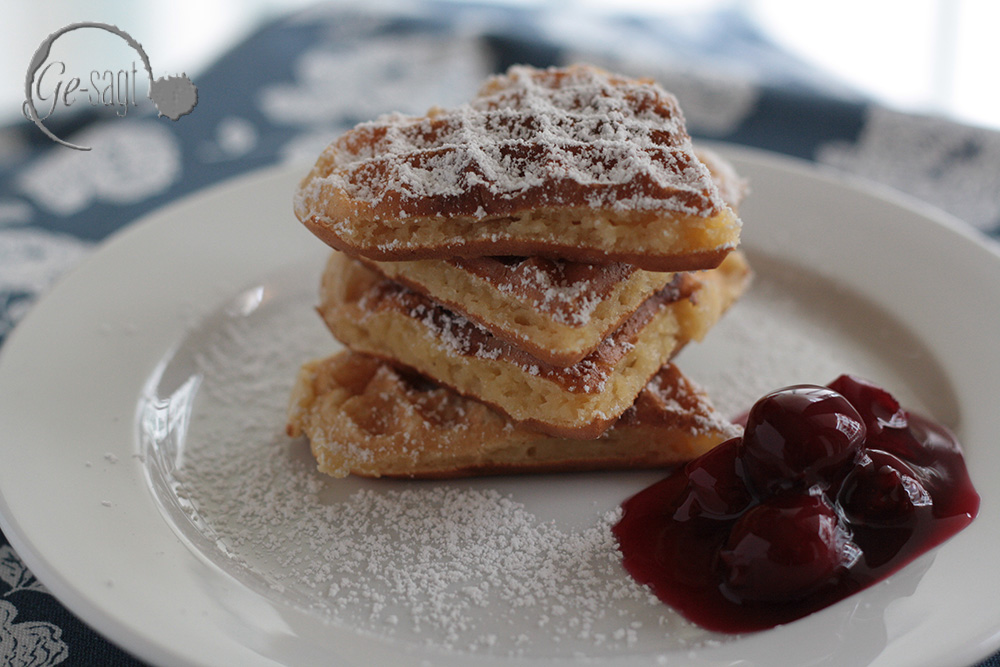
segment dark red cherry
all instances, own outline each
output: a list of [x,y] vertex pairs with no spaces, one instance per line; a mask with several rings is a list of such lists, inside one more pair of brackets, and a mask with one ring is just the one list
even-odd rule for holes
[[839,500],[847,519],[852,523],[860,525],[896,525],[915,520],[918,511],[930,512],[933,501],[917,470],[893,454],[880,450],[868,449],[862,459],[846,478],[841,489]]
[[966,527],[978,513],[980,501],[966,469],[961,447],[949,429],[902,409],[888,392],[851,376],[841,376],[828,388],[801,385],[764,397],[744,419],[746,438],[729,441],[624,502],[622,520],[613,528],[628,572],[687,618],[713,631],[748,632],[790,622],[876,583]]
[[743,438],[742,455],[748,477],[758,492],[767,495],[791,489],[802,491],[817,485],[824,489],[839,483],[856,458],[866,437],[866,427],[860,415],[847,399],[832,389],[813,385],[796,385],[768,394],[757,402],[749,412]]
[[733,601],[780,602],[800,600],[828,584],[834,584],[842,573],[859,557],[860,552],[836,512],[823,495],[786,494],[770,498],[746,512],[734,526],[720,555],[721,565],[724,569],[722,592]]
[[695,517],[703,517],[713,519],[733,519],[745,510],[752,502],[753,498],[741,474],[742,463],[739,458],[740,439],[734,438],[719,445],[687,464],[683,470],[687,482],[685,490],[677,501],[673,516],[676,521],[685,521]]
[[858,411],[865,423],[869,436],[879,435],[885,429],[905,429],[907,425],[907,415],[893,395],[882,388],[862,378],[845,374],[830,383],[829,387],[844,396]]

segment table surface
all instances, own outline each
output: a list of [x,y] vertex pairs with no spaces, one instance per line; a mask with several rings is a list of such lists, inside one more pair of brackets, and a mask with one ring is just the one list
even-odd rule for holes
[[[311,160],[338,132],[388,110],[420,114],[432,105],[458,105],[476,90],[483,77],[517,62],[545,66],[584,60],[619,71],[653,77],[678,95],[694,138],[756,147],[804,159],[894,188],[948,212],[979,231],[990,244],[1000,237],[1000,133],[885,108],[828,81],[763,37],[740,12],[720,9],[691,22],[637,21],[580,15],[566,18],[546,9],[489,8],[429,2],[412,5],[406,12],[317,7],[271,21],[194,77],[198,104],[175,122],[158,116],[147,98],[139,98],[123,117],[109,106],[58,107],[44,123],[55,135],[93,148],[85,152],[60,146],[25,119],[0,131],[0,316],[0,343],[60,275],[93,252],[104,238],[153,209],[227,179],[276,163]],[[133,665],[142,664],[95,633],[58,603],[23,565],[6,540],[0,534],[0,652],[18,647],[38,665],[75,664]],[[167,74],[156,70],[155,54],[148,54],[156,77]],[[982,665],[998,667],[1000,657],[994,656]]]

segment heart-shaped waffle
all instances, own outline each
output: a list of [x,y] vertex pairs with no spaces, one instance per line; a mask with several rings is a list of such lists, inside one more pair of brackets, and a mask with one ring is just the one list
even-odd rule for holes
[[675,98],[651,81],[628,79],[586,66],[542,70],[520,66],[490,79],[472,101],[453,110],[434,109],[421,118],[394,114],[354,127],[329,146],[301,184],[294,201],[299,219],[330,246],[376,261],[502,255],[542,256],[597,263],[620,261],[653,271],[682,271],[715,267],[739,243],[740,221],[723,199],[709,171],[695,153]]

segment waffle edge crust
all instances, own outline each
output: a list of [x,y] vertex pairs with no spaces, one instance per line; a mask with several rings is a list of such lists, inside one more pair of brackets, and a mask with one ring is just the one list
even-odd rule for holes
[[300,185],[295,198],[295,212],[300,221],[328,245],[356,256],[381,261],[508,255],[552,257],[581,262],[624,262],[651,271],[685,271],[713,268],[738,245],[741,223],[713,180],[711,170],[697,157],[675,98],[651,81],[624,78],[587,66],[541,70],[519,65],[489,80],[471,102],[451,110],[435,109],[420,117],[391,114],[353,128],[328,146]]
[[625,413],[597,440],[579,440],[549,436],[516,425],[481,403],[465,398],[433,382],[366,355],[344,351],[328,358],[307,362],[299,371],[289,404],[287,432],[290,437],[307,436],[320,471],[339,478],[350,474],[367,477],[444,478],[491,474],[651,468],[668,466],[696,457],[717,444],[739,434],[739,429],[721,417],[703,392],[669,363],[658,370]]

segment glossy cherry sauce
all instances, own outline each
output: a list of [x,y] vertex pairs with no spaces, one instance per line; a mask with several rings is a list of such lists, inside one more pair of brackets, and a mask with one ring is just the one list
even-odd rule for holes
[[734,633],[765,629],[803,617],[875,583],[966,527],[978,513],[979,499],[968,476],[960,446],[948,429],[904,410],[888,392],[866,381],[845,374],[826,387],[802,384],[771,393],[756,403],[747,415],[744,436],[727,441],[623,503],[623,517],[614,528],[628,573],[689,619],[710,630]]

